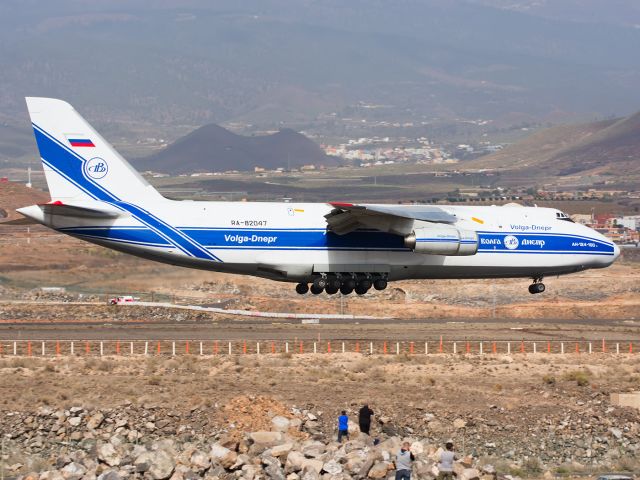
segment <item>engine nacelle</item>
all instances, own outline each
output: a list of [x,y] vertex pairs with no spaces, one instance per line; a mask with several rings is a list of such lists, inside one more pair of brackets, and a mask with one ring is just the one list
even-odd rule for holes
[[478,238],[475,231],[465,230],[460,230],[452,227],[448,228],[439,227],[417,228],[403,240],[406,246],[417,253],[436,255],[458,256],[475,255],[478,249]]

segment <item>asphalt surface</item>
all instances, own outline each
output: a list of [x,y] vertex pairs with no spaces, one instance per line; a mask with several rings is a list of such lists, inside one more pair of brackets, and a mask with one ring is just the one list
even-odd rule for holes
[[522,340],[597,340],[640,341],[640,322],[617,320],[552,319],[536,320],[517,319],[489,321],[482,319],[455,321],[448,319],[380,320],[376,319],[360,320],[322,319],[319,324],[301,324],[301,320],[287,319],[272,320],[233,318],[208,323],[202,322],[116,322],[105,321],[57,323],[47,322],[0,323],[0,340],[6,340],[239,340],[346,340],[435,341],[442,337],[448,340],[518,341]]

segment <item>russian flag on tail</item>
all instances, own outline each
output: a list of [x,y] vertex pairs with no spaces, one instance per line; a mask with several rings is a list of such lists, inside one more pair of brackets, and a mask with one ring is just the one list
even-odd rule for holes
[[95,147],[94,143],[89,139],[87,138],[68,138],[69,144],[73,147]]

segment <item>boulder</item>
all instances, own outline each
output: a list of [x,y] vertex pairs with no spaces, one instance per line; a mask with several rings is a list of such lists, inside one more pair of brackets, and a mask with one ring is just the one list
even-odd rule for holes
[[256,476],[258,474],[259,468],[254,465],[244,465],[242,468],[242,478],[246,480],[253,480]]
[[271,422],[274,430],[278,432],[287,432],[291,425],[291,423],[289,419],[283,416],[276,416],[271,419]]
[[175,467],[175,463],[171,454],[164,450],[150,451],[152,452],[147,451],[138,456],[134,461],[135,472],[147,472],[147,475],[154,480],[163,480],[169,478],[173,472]]
[[391,468],[390,464],[386,462],[376,462],[371,468],[367,474],[367,477],[373,479],[381,479],[386,478],[388,472]]
[[61,473],[65,480],[79,480],[83,477],[87,470],[84,466],[76,462],[71,462],[65,466],[61,469]]
[[96,480],[122,480],[122,478],[117,471],[113,470],[107,470],[99,475]]
[[189,459],[190,464],[193,469],[198,472],[202,472],[207,469],[211,466],[211,459],[210,455],[209,455],[204,452],[200,450],[195,450],[191,455]]
[[82,420],[82,418],[78,416],[73,416],[75,417],[69,417],[67,421],[73,427],[75,427],[79,426]]
[[250,463],[251,462],[251,458],[249,455],[245,454],[239,454],[238,456],[237,454],[234,464],[229,467],[230,470],[235,470],[239,469],[246,464]]
[[482,472],[487,474],[494,475],[496,474],[496,470],[494,466],[490,464],[487,464],[482,467]]
[[427,427],[429,431],[436,433],[440,433],[444,431],[445,430],[444,426],[442,422],[438,420],[433,420],[428,422]]
[[121,457],[118,453],[114,446],[110,443],[103,443],[98,446],[97,451],[98,460],[112,467],[119,466],[121,462]]
[[237,460],[237,453],[219,444],[215,444],[211,446],[210,454],[212,462],[216,463],[227,469],[231,468]]
[[267,478],[277,480],[286,480],[285,473],[280,462],[280,460],[270,455],[263,455],[261,458],[262,463],[264,466],[264,470],[267,476]]
[[317,458],[321,456],[326,450],[326,446],[324,443],[317,441],[312,441],[310,442],[306,442],[302,447],[302,452],[306,457]]
[[322,470],[323,462],[319,460],[306,458],[301,452],[295,451],[291,451],[287,456],[285,465],[285,469],[287,473],[294,472],[298,472],[308,467],[314,470],[318,473]]
[[102,424],[105,418],[104,414],[101,412],[97,412],[91,416],[87,421],[87,428],[93,430],[99,428]]
[[285,464],[285,470],[288,472],[297,472],[302,470],[304,461],[306,459],[302,453],[298,451],[290,451],[287,456]]
[[473,465],[473,457],[470,455],[466,455],[460,459],[460,464],[467,468],[471,468]]
[[273,446],[269,451],[270,454],[275,457],[280,457],[288,454],[293,448],[293,443],[284,443],[284,444]]
[[148,472],[154,480],[162,480],[170,477],[175,467],[175,463],[171,454],[164,450],[157,450],[153,455],[151,467]]
[[320,480],[320,473],[313,468],[314,467],[306,466],[302,471],[300,475],[300,480]]
[[332,459],[327,462],[325,462],[322,468],[322,471],[328,474],[333,476],[342,473],[343,469],[341,465],[334,459]]
[[465,427],[466,427],[467,423],[464,419],[458,418],[456,418],[453,422],[453,427],[456,429],[461,429]]
[[460,475],[459,474],[458,480],[479,480],[480,478],[480,473],[477,469],[473,468],[465,468]]
[[42,472],[39,476],[38,480],[64,480],[64,479],[63,475],[59,472],[55,470],[51,470],[53,471],[46,471]]
[[416,456],[422,455],[425,451],[424,445],[420,442],[419,441],[415,441],[411,443],[411,452]]
[[267,447],[278,445],[283,443],[284,437],[281,432],[260,431],[256,432],[253,432],[248,435],[255,445],[256,444]]

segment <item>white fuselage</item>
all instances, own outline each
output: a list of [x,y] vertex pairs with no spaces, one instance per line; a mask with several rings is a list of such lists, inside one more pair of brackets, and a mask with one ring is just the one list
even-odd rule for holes
[[[476,231],[478,236],[478,252],[469,256],[451,256],[416,253],[405,247],[401,236],[372,230],[356,231],[342,236],[328,231],[325,216],[334,208],[329,204],[297,203],[209,202],[164,200],[146,209],[144,214],[163,222],[158,224],[138,220],[134,215],[107,221],[102,220],[55,217],[51,227],[83,239],[143,257],[188,267],[260,276],[287,281],[305,281],[318,272],[379,272],[387,274],[389,280],[412,278],[453,278],[538,277],[563,274],[609,266],[617,257],[620,251],[612,242],[590,228],[557,218],[555,209],[513,206],[439,206],[459,218],[454,226],[461,229]],[[189,247],[192,242],[210,252],[209,256]],[[173,228],[166,231],[162,223]]]

